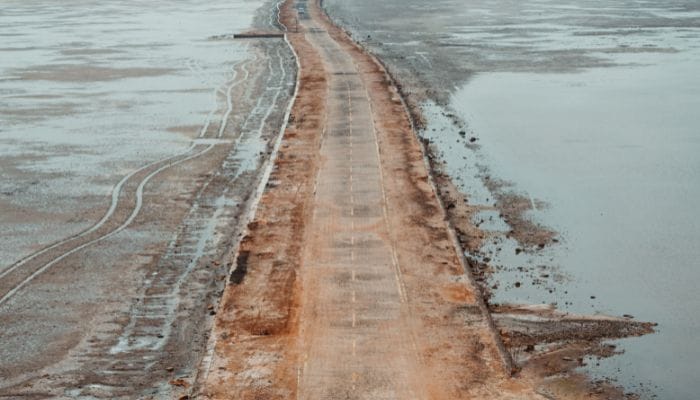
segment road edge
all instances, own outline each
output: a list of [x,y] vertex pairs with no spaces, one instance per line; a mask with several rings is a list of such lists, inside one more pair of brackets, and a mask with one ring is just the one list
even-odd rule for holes
[[[272,172],[276,163],[277,157],[286,131],[288,127],[290,117],[299,93],[301,64],[297,53],[288,37],[288,27],[280,20],[280,7],[286,0],[280,0],[275,5],[277,23],[284,32],[284,40],[294,57],[296,67],[294,85],[294,91],[285,110],[285,114],[271,153],[264,167],[263,174],[254,193],[254,197],[244,218],[239,222],[245,227],[242,231],[239,239],[231,252],[233,260],[238,259],[241,241],[249,233],[248,224],[254,219],[258,206],[268,184]],[[213,358],[217,340],[214,334],[214,325],[207,341],[206,352],[201,361],[197,373],[194,377],[192,387],[189,393],[190,397],[196,396],[209,374]],[[225,289],[229,285],[232,274],[236,268],[236,264],[232,262],[227,275]],[[214,311],[218,311],[223,300],[223,294],[218,302]]]

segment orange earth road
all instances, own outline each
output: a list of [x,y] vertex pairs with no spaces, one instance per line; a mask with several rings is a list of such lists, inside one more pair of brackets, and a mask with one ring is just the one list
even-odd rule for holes
[[511,379],[508,362],[479,297],[480,293],[466,271],[442,208],[430,182],[420,144],[413,131],[404,105],[382,67],[329,21],[316,2],[288,1],[282,8],[282,21],[295,27],[298,9],[308,9],[308,18],[298,17],[298,30],[287,34],[301,61],[299,93],[274,172],[239,253],[237,268],[244,268],[228,286],[220,308],[214,335],[216,342],[199,384],[199,395],[204,398],[257,399],[386,399],[539,398],[522,379]]

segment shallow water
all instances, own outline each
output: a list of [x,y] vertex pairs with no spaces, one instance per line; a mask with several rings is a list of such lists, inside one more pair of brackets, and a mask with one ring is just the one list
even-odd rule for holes
[[[695,290],[700,284],[699,261],[700,217],[695,208],[700,194],[700,80],[700,55],[699,51],[694,58],[686,54],[648,60],[651,66],[595,70],[575,75],[496,74],[479,76],[454,95],[453,106],[466,116],[473,131],[478,133],[495,175],[514,180],[518,188],[546,201],[550,206],[535,213],[535,218],[558,229],[566,240],[566,248],[553,253],[554,261],[571,277],[564,298],[571,303],[560,306],[573,312],[602,312],[616,315],[631,314],[640,319],[660,323],[659,334],[621,342],[626,355],[603,361],[602,373],[624,371],[620,378],[624,383],[659,386],[663,398],[695,398],[695,375],[700,346],[696,333],[700,330],[700,297]],[[497,291],[496,301],[552,302],[562,298],[560,293],[551,294],[540,290]],[[516,274],[506,281],[521,279]]]
[[198,133],[212,110],[217,109],[215,90],[232,78],[234,65],[250,56],[245,43],[210,38],[244,30],[251,25],[258,2],[216,0],[203,3],[187,0],[142,3],[128,0],[112,0],[98,3],[86,1],[8,0],[0,10],[0,187],[0,223],[3,227],[0,250],[0,265],[8,265],[39,246],[80,230],[96,219],[86,216],[105,208],[110,189],[122,176],[147,163],[183,151]]
[[[696,334],[700,325],[699,269],[700,217],[694,208],[700,189],[700,2],[683,0],[667,1],[552,0],[538,1],[476,0],[427,2],[416,0],[388,2],[326,0],[328,11],[385,60],[410,90],[423,85],[437,102],[427,101],[422,105],[429,125],[422,135],[429,138],[446,164],[446,170],[474,204],[492,205],[495,201],[482,182],[483,174],[513,182],[511,189],[531,199],[530,218],[558,230],[561,243],[535,253],[514,253],[519,244],[503,235],[485,245],[483,251],[499,269],[492,280],[499,283],[494,302],[556,303],[559,308],[575,313],[633,314],[637,319],[659,322],[659,333],[618,342],[625,355],[588,362],[594,375],[613,376],[627,388],[648,397],[695,400],[699,386],[696,379],[700,347]],[[495,212],[478,214],[484,229],[502,233],[510,230]],[[451,112],[464,121],[456,127],[449,116]],[[477,146],[467,143],[473,135]],[[466,139],[457,133],[464,128]]]

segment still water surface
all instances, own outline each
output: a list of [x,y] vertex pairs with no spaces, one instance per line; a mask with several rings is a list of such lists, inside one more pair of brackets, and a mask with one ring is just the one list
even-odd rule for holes
[[[600,312],[616,315],[631,314],[639,319],[659,322],[659,334],[620,342],[626,354],[603,361],[601,373],[611,374],[630,386],[641,384],[654,388],[662,398],[693,399],[700,351],[699,330],[700,288],[700,213],[696,212],[700,191],[700,64],[700,59],[674,55],[644,67],[595,70],[575,75],[498,73],[479,76],[454,95],[453,106],[466,116],[474,132],[479,134],[485,157],[495,174],[515,181],[519,189],[546,201],[550,206],[532,213],[534,218],[560,231],[566,243],[561,248],[530,260],[517,259],[509,254],[497,255],[497,263],[555,264],[570,277],[566,287],[552,293],[533,287],[496,292],[496,301],[537,302],[559,302],[560,308],[581,313]],[[517,274],[502,274],[505,286],[523,278]]]

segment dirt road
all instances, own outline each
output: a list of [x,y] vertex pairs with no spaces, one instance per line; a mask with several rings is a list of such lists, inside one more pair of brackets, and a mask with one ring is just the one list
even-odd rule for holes
[[301,62],[300,90],[276,169],[243,245],[218,317],[211,363],[207,363],[199,394],[209,398],[389,399],[540,398],[524,381],[511,381],[508,354],[504,353],[481,300],[479,291],[466,271],[429,178],[419,142],[414,135],[404,105],[382,68],[327,20],[315,2],[298,1],[283,7],[283,21],[300,29],[287,34]]
[[320,151],[323,162],[317,180],[317,189],[302,268],[302,293],[300,337],[301,359],[299,397],[312,399],[354,396],[381,398],[425,398],[421,382],[426,382],[425,371],[420,368],[414,325],[411,316],[402,269],[397,258],[397,251],[389,232],[384,185],[371,106],[365,86],[351,57],[314,21],[304,21],[302,26],[313,33],[307,37],[320,54],[329,75],[328,116],[323,144]]

